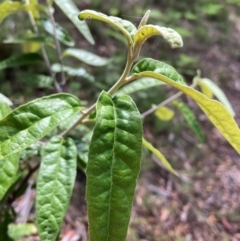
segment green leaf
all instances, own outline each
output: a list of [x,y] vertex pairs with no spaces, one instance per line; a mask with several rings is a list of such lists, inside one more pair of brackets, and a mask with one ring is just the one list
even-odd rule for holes
[[13,105],[12,101],[7,97],[1,93],[0,94],[0,104],[7,104],[9,106]]
[[0,103],[0,120],[4,118],[6,116],[11,112],[11,108],[9,107],[10,106],[4,103]]
[[88,208],[89,227],[90,241],[106,240],[111,241],[125,241],[131,210],[136,182],[140,169],[142,138],[142,128],[141,117],[134,103],[130,97],[125,95],[112,97],[107,93],[103,91],[100,96],[97,103],[97,111],[96,124],[90,145],[87,169],[87,186],[86,197]]
[[68,138],[64,141],[62,137],[54,136],[51,139],[42,150],[42,157],[38,180],[37,183],[36,210],[37,218],[37,226],[41,240],[48,241],[55,241],[59,232],[62,222],[70,200],[74,183],[76,176],[76,170],[77,166],[76,162],[77,156],[77,149],[72,139]]
[[43,60],[41,56],[38,54],[34,53],[31,53],[27,54],[13,55],[6,59],[0,62],[0,70],[7,68],[19,66],[24,65],[26,65],[38,62]]
[[33,36],[31,37],[21,38],[17,39],[5,40],[2,42],[5,44],[20,44],[29,43],[27,44],[32,43],[39,43],[46,44],[50,46],[54,47],[54,43],[52,39],[52,38],[47,37],[43,36]]
[[85,10],[80,12],[79,16],[78,16],[80,20],[89,19],[93,19],[108,23],[111,26],[117,29],[123,33],[127,40],[129,45],[133,45],[133,37],[137,31],[136,27],[130,22],[117,17],[112,16],[108,16],[102,13],[94,11],[95,10]]
[[149,78],[148,77],[144,78],[141,78],[129,83],[128,83],[125,85],[115,93],[120,94],[131,94],[138,91],[153,87],[165,84],[164,82],[160,82],[159,80],[153,78]]
[[87,51],[79,49],[69,48],[70,49],[66,49],[63,53],[63,57],[70,56],[76,58],[81,61],[87,64],[94,66],[103,66],[109,63],[109,59],[104,58]]
[[232,116],[235,116],[235,113],[231,104],[224,93],[212,80],[205,78],[198,78],[198,82],[201,87],[202,85],[202,84],[208,87],[212,92],[224,106],[228,109]]
[[184,117],[187,122],[189,126],[196,135],[201,143],[204,143],[204,135],[202,131],[202,129],[199,123],[196,118],[195,114],[191,111],[186,104],[180,101],[174,101],[173,104],[175,106],[181,111],[184,116]]
[[154,112],[155,114],[160,120],[167,121],[171,120],[174,116],[174,111],[171,109],[165,106],[163,106],[159,108]]
[[21,238],[21,237],[28,236],[32,234],[36,234],[37,233],[37,229],[35,225],[32,223],[19,223],[17,224],[9,224],[8,227],[8,233],[9,237],[14,238],[12,239],[17,240]]
[[[186,85],[186,84],[181,75],[171,66],[162,62],[153,60],[154,59],[149,58],[145,58],[138,62],[133,68],[133,72],[136,73],[142,72],[142,70],[152,71],[152,72],[160,74],[170,79],[171,79],[180,84]],[[149,77],[151,76],[146,76]]]
[[170,164],[162,153],[154,147],[153,148],[152,144],[147,141],[143,138],[142,141],[143,145],[155,155],[161,162],[167,170],[174,174],[178,176],[177,172],[172,168],[171,164]]
[[55,29],[54,31],[54,26],[50,21],[46,20],[42,20],[41,22],[44,29],[49,33],[54,36],[56,33],[56,38],[61,42],[66,45],[70,47],[72,47],[76,44],[75,43],[73,39],[66,30],[61,27],[58,23],[55,23]]
[[77,97],[67,94],[62,93],[41,98],[34,100],[23,105],[13,110],[10,114],[0,121],[0,160],[10,155],[21,151],[42,138],[62,122],[76,113],[80,111],[81,108],[79,99]]
[[77,28],[79,30],[89,43],[93,44],[95,43],[90,31],[87,25],[84,21],[79,21],[78,17],[79,11],[73,1],[69,0],[54,0],[55,4],[59,5],[58,6],[64,13],[74,24]]
[[137,45],[141,45],[150,37],[156,35],[160,35],[166,40],[167,40],[171,47],[172,48],[178,48],[183,46],[183,42],[181,36],[174,30],[170,28],[161,27],[156,25],[145,25],[138,30],[134,37],[134,44]]
[[184,85],[172,79],[168,76],[166,76],[161,73],[161,69],[158,68],[159,62],[155,60],[151,59],[146,59],[141,61],[133,67],[134,78],[149,77],[155,78],[168,84],[178,89],[196,101],[200,107],[216,127],[234,148],[240,154],[240,130],[237,124],[229,112],[224,105],[217,101],[209,99],[204,95],[198,91],[190,87]]

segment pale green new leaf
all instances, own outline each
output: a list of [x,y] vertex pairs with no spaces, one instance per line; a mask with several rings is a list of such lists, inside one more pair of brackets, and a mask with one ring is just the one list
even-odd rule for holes
[[0,121],[0,160],[12,154],[17,153],[44,137],[46,134],[52,130],[62,122],[76,113],[80,111],[81,107],[80,102],[78,98],[69,94],[65,94],[61,93],[63,94],[59,94],[48,96],[34,100],[23,105],[13,110],[10,114]]
[[171,109],[165,106],[163,106],[159,108],[153,113],[161,120],[166,121],[170,121],[174,116],[174,111]]
[[64,13],[74,24],[77,28],[79,30],[89,43],[93,44],[95,43],[90,31],[87,25],[84,21],[79,21],[78,17],[79,11],[77,7],[74,3],[73,1],[69,0],[53,0]]
[[30,235],[35,234],[37,233],[37,229],[35,225],[36,224],[30,223],[23,223],[13,224],[13,223],[8,225],[8,233],[9,237],[13,238],[15,240],[19,240],[19,239]]
[[36,210],[37,228],[38,226],[39,235],[42,241],[55,241],[59,232],[62,222],[70,200],[74,183],[76,177],[77,159],[77,149],[72,139],[68,138],[65,140],[58,136],[53,136],[42,150],[42,157],[38,180],[37,183]]
[[63,57],[70,56],[76,58],[81,61],[87,64],[94,66],[103,66],[109,63],[109,59],[104,58],[87,51],[81,49],[69,48],[70,49],[66,49],[63,53]]
[[202,129],[195,115],[187,105],[181,101],[174,101],[173,104],[175,106],[181,111],[183,115],[189,126],[196,135],[201,143],[204,143],[204,135],[202,131]]
[[13,105],[12,101],[7,97],[1,93],[0,94],[0,104],[7,104],[9,106]]
[[137,45],[141,45],[150,37],[156,35],[160,35],[166,40],[167,40],[171,47],[172,48],[178,48],[183,46],[183,42],[181,36],[174,30],[170,28],[161,27],[156,25],[145,25],[138,30],[134,37],[134,44]]
[[0,70],[7,68],[19,66],[35,63],[43,60],[41,56],[38,54],[34,53],[31,53],[27,54],[13,55],[6,59],[0,62]]
[[118,94],[131,94],[138,91],[147,89],[153,87],[165,84],[164,82],[160,82],[159,80],[153,78],[149,78],[148,77],[144,78],[141,78],[129,83],[128,83],[125,85],[115,93]]
[[90,241],[106,240],[111,241],[125,241],[128,227],[136,182],[140,170],[140,166],[142,147],[142,126],[140,114],[131,98],[127,95],[111,97],[108,93],[102,91],[97,103],[97,113],[96,122],[89,151],[87,170],[87,186],[86,197],[88,208],[89,227]]
[[176,175],[178,175],[174,169],[173,169],[171,165],[167,160],[163,154],[153,146],[153,145],[143,138],[142,141],[143,145],[149,150],[159,159],[166,169]]
[[129,45],[132,45],[133,43],[133,37],[137,31],[136,27],[129,21],[116,17],[112,16],[108,16],[102,13],[94,11],[95,10],[85,10],[80,12],[79,16],[78,16],[80,20],[89,19],[93,19],[108,23],[111,26],[117,29],[123,33],[127,40]]
[[148,77],[156,78],[180,90],[187,95],[196,101],[200,107],[212,122],[215,126],[235,149],[240,154],[240,130],[237,124],[229,112],[224,105],[217,101],[208,98],[204,95],[198,91],[192,88],[175,81],[174,79],[170,79],[170,76],[166,76],[159,72],[158,73],[159,67],[158,69],[159,62],[155,60],[151,59],[145,59],[137,63],[133,69],[133,73],[136,73],[132,76],[135,78]]

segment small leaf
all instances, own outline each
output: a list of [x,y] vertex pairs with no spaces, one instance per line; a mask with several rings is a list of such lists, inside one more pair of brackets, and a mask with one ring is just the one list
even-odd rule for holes
[[151,59],[146,59],[141,61],[140,60],[140,64],[136,64],[132,71],[136,74],[133,75],[134,78],[149,77],[155,78],[168,84],[180,90],[187,95],[196,101],[200,107],[216,127],[234,148],[240,154],[240,130],[237,124],[229,112],[224,105],[217,101],[209,99],[204,95],[198,91],[190,87],[184,85],[171,79],[167,76],[163,75],[158,67],[158,61]]
[[204,143],[204,135],[202,131],[202,129],[199,123],[196,118],[195,114],[190,110],[186,104],[180,101],[174,101],[173,104],[175,106],[181,111],[184,116],[184,117],[187,122],[189,126],[196,135],[201,143]]
[[76,176],[76,170],[77,166],[76,162],[77,154],[77,149],[72,139],[68,138],[64,141],[61,137],[55,136],[51,138],[51,139],[42,150],[42,157],[38,180],[37,183],[36,209],[37,219],[37,226],[41,240],[48,241],[55,241],[59,232],[62,222],[70,200],[74,183]]
[[183,46],[183,42],[181,36],[174,30],[170,28],[161,27],[156,25],[145,25],[138,30],[134,37],[134,44],[137,45],[141,45],[150,37],[156,35],[160,35],[165,39],[167,40],[171,47],[172,48],[178,48]]
[[200,81],[198,83],[199,87],[200,86],[202,93],[208,97],[209,98],[213,98],[213,93],[211,89],[204,83]]
[[13,104],[11,100],[7,97],[1,93],[0,94],[0,104],[6,104],[10,106],[14,105]]
[[79,49],[69,48],[71,49],[66,49],[63,54],[63,57],[70,56],[76,58],[81,61],[87,64],[94,66],[103,66],[109,63],[109,59],[104,58],[87,51]]
[[203,85],[209,88],[212,92],[224,106],[228,109],[232,116],[235,116],[235,113],[231,104],[224,93],[212,80],[205,78],[200,79],[199,77],[198,82],[199,86],[200,84],[200,88]]
[[7,68],[13,67],[30,64],[38,62],[43,60],[41,56],[39,54],[33,53],[28,53],[30,54],[14,55],[13,55],[6,59],[0,62],[0,70]]
[[73,47],[75,44],[74,40],[72,38],[66,30],[62,28],[59,24],[55,23],[55,32],[54,30],[54,26],[50,21],[46,20],[42,20],[41,22],[43,27],[46,31],[52,35],[55,35],[56,33],[56,38],[64,44],[70,47]]
[[148,77],[144,78],[141,78],[129,83],[128,83],[119,89],[116,93],[119,94],[131,94],[138,91],[157,86],[165,84],[164,82],[160,82],[159,80],[153,78],[149,78]]
[[3,43],[6,44],[21,44],[28,43],[26,44],[32,43],[36,43],[41,44],[39,43],[48,44],[50,46],[54,46],[53,40],[50,38],[43,36],[34,36],[33,34],[31,37],[29,32],[25,38],[14,39],[8,40],[4,40]]
[[178,176],[177,172],[173,169],[171,165],[164,156],[161,152],[154,147],[153,148],[152,144],[147,141],[143,138],[142,141],[143,145],[155,155],[161,162],[167,170],[174,174]]
[[63,94],[59,94],[48,96],[34,100],[23,105],[13,110],[10,114],[0,121],[0,160],[10,155],[21,151],[42,138],[62,122],[76,113],[80,111],[80,102],[78,98],[69,94],[65,94],[61,93]]
[[9,237],[14,238],[12,239],[17,240],[21,238],[21,237],[28,236],[32,234],[36,234],[37,233],[37,229],[35,225],[32,223],[19,223],[17,224],[9,224],[8,227],[8,233]]
[[74,24],[77,28],[82,34],[89,43],[94,44],[94,40],[89,29],[87,25],[84,21],[79,21],[78,17],[79,11],[73,1],[69,0],[54,0],[55,3]]
[[169,108],[165,106],[163,106],[161,107],[154,112],[155,114],[160,120],[167,121],[171,120],[174,116],[174,111]]
[[87,169],[87,188],[86,197],[88,208],[89,227],[90,241],[106,240],[111,241],[125,241],[131,210],[136,182],[140,169],[142,138],[142,128],[141,117],[134,103],[130,97],[125,95],[111,97],[107,92],[102,92],[97,103],[97,111],[96,124],[90,145]]
[[108,23],[111,26],[117,29],[123,33],[127,40],[129,45],[132,45],[133,43],[133,37],[137,31],[136,27],[130,22],[117,17],[112,16],[108,16],[102,13],[91,10],[85,10],[80,12],[79,16],[78,16],[80,20],[89,19],[93,19]]

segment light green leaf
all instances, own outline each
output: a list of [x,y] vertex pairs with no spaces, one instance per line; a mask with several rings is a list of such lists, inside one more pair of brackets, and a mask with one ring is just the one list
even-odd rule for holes
[[13,55],[6,59],[0,62],[0,70],[7,68],[13,67],[30,64],[38,62],[43,60],[41,56],[39,54],[33,53],[28,53],[30,54],[14,55]]
[[198,91],[192,88],[175,81],[174,79],[170,79],[170,76],[163,75],[158,67],[159,63],[158,61],[151,59],[145,59],[136,64],[133,69],[133,73],[136,73],[132,76],[135,78],[148,77],[156,78],[180,90],[184,93],[189,96],[197,102],[200,107],[216,127],[234,148],[240,154],[240,130],[237,124],[229,112],[224,105],[217,101],[209,99],[204,95]]
[[90,31],[87,25],[84,21],[79,21],[78,17],[79,11],[73,1],[69,0],[53,0],[64,13],[74,24],[77,28],[79,30],[89,43],[93,44],[95,43]]
[[172,48],[178,48],[183,46],[183,42],[181,36],[174,30],[170,28],[161,27],[156,25],[145,25],[138,30],[134,37],[134,44],[137,45],[141,45],[150,37],[156,35],[160,35],[166,40],[167,40],[171,47]]
[[165,106],[163,106],[159,108],[154,112],[155,114],[160,120],[167,121],[171,120],[174,116],[174,111],[171,109]]
[[0,120],[4,118],[6,116],[11,112],[11,108],[5,103],[1,103],[0,101]]
[[153,87],[165,84],[164,82],[160,82],[159,80],[153,78],[149,78],[148,77],[144,78],[141,78],[129,83],[128,83],[125,85],[115,93],[120,94],[131,94],[138,91]]
[[13,105],[12,101],[7,97],[1,93],[0,94],[0,104],[3,104],[1,103],[6,104],[10,106]]
[[80,20],[89,19],[93,19],[108,23],[111,26],[117,29],[123,33],[127,40],[129,45],[132,45],[133,43],[133,37],[137,31],[136,27],[130,22],[117,17],[112,16],[108,16],[102,13],[94,11],[95,10],[85,10],[80,12],[79,16],[78,16]]
[[76,113],[80,111],[81,108],[79,99],[76,97],[69,94],[64,94],[62,93],[41,98],[34,100],[23,105],[13,110],[10,114],[0,121],[0,160],[10,155],[21,151],[42,138],[62,122]]
[[72,139],[68,138],[64,141],[62,137],[54,136],[51,139],[42,150],[42,157],[38,180],[37,183],[36,210],[37,218],[37,226],[41,240],[46,241],[55,241],[59,232],[62,222],[70,200],[74,183],[76,176],[77,160],[77,149]]
[[70,49],[66,49],[63,53],[63,57],[70,56],[76,58],[81,61],[87,64],[94,66],[103,66],[109,63],[109,59],[104,58],[87,51],[79,49],[69,48]]
[[55,32],[54,29],[54,25],[48,20],[42,20],[41,22],[43,27],[46,31],[52,35],[55,35],[56,33],[56,38],[61,42],[66,45],[70,47],[72,47],[76,44],[75,43],[73,39],[66,30],[61,27],[58,23],[55,23]]
[[196,135],[201,143],[204,143],[204,135],[202,131],[202,129],[199,123],[196,118],[195,114],[189,108],[186,104],[180,101],[174,101],[172,104],[178,108],[182,113],[189,126]]
[[142,141],[143,145],[149,150],[159,159],[166,169],[176,175],[178,175],[176,171],[172,168],[171,164],[170,164],[162,153],[154,147],[153,148],[152,144],[147,141],[143,138]]
[[235,116],[235,113],[231,104],[224,93],[212,80],[205,78],[198,78],[198,82],[200,86],[203,84],[209,88],[212,92],[224,106],[228,109],[232,116]]
[[14,238],[12,239],[17,240],[21,238],[21,237],[28,236],[32,234],[36,234],[37,233],[37,229],[35,225],[36,224],[30,223],[20,223],[16,224],[9,224],[8,227],[8,233],[9,237]]
[[96,124],[90,145],[87,169],[87,186],[86,197],[88,208],[89,227],[90,241],[106,240],[111,241],[125,241],[131,210],[136,182],[140,169],[142,138],[142,128],[141,117],[134,103],[130,97],[125,95],[112,97],[105,92],[102,92],[97,103],[97,111]]
[[31,37],[21,38],[17,39],[5,40],[2,42],[5,44],[16,44],[31,43],[31,42],[36,43],[40,43],[47,44],[51,46],[54,46],[54,42],[53,42],[52,38],[47,37],[43,36],[33,36]]

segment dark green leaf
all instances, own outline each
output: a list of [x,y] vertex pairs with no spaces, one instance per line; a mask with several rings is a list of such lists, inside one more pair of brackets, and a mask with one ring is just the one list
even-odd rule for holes
[[51,139],[42,150],[42,157],[38,180],[37,183],[36,209],[37,217],[37,226],[41,240],[46,241],[55,241],[59,232],[63,218],[67,209],[70,199],[76,175],[76,170],[77,166],[76,162],[77,154],[77,149],[72,139],[68,138],[64,141],[61,137],[55,136],[51,138]]
[[111,241],[125,241],[131,210],[137,178],[140,170],[140,166],[142,147],[142,128],[141,117],[134,103],[130,97],[125,95],[112,97],[103,91],[97,102],[97,112],[96,123],[89,151],[89,155],[87,169],[87,189],[86,198],[88,206],[89,227],[90,239],[92,241],[106,240]]
[[62,122],[76,113],[80,111],[81,108],[79,99],[76,97],[69,94],[57,94],[37,99],[19,107],[11,112],[10,114],[0,121],[0,160],[10,155],[21,151],[45,136],[49,132],[52,130]]

